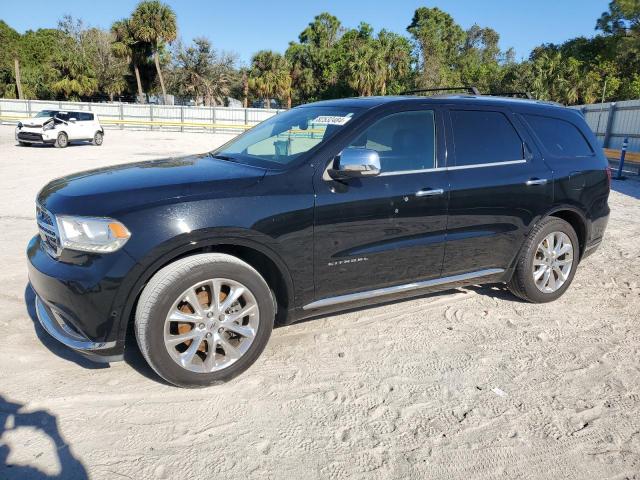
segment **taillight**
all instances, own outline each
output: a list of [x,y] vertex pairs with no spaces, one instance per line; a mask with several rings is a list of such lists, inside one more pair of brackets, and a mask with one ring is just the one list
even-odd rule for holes
[[609,188],[611,187],[612,171],[611,167],[607,165],[606,169],[607,179]]

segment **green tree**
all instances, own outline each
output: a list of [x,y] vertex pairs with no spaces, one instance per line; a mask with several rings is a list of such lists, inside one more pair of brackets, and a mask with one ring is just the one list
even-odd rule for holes
[[148,53],[148,45],[138,40],[135,36],[130,19],[123,19],[112,23],[111,30],[114,36],[112,47],[114,53],[118,58],[123,59],[130,64],[134,72],[138,93],[138,98],[139,102],[143,102],[144,96],[139,67],[140,63],[144,62],[145,54]]
[[420,87],[429,88],[435,87],[450,86],[460,81],[459,74],[455,67],[464,45],[465,33],[449,14],[437,8],[420,7],[415,12],[411,23],[407,28],[413,39],[415,48],[419,59],[417,82]]
[[22,93],[22,87],[15,74],[16,64],[19,69],[20,57],[20,49],[19,45],[20,39],[20,34],[16,31],[7,25],[4,21],[0,20],[0,45],[3,45],[0,49],[0,95],[6,98],[16,98],[17,93]]
[[378,44],[373,47],[380,49],[384,64],[383,69],[383,85],[380,94],[398,94],[408,90],[410,83],[412,83],[412,68],[414,61],[411,54],[411,44],[407,38],[383,29],[379,32],[376,43]]
[[186,47],[179,45],[174,56],[173,85],[175,90],[181,95],[195,97],[197,103],[203,103],[207,106],[224,104],[224,100],[230,93],[234,72],[235,56],[215,50],[208,39],[201,37],[194,39],[192,46]]
[[76,20],[69,16],[65,16],[59,23],[58,29],[64,34],[61,38],[61,48],[57,49],[52,59],[52,64],[59,76],[51,85],[52,91],[61,98],[77,100],[84,96],[90,96],[96,92],[98,84],[86,44],[87,32],[81,20]]
[[270,108],[270,102],[272,98],[286,99],[289,108],[291,104],[291,78],[289,65],[285,57],[278,53],[268,50],[263,50],[256,53],[252,58],[248,79],[249,88],[255,92],[256,96],[264,99],[266,108]]
[[297,101],[309,101],[340,96],[343,92],[340,85],[341,80],[339,70],[340,60],[338,56],[338,43],[344,31],[339,20],[334,16],[324,11],[315,17],[299,35],[299,43],[291,42],[285,55],[291,66],[290,74],[295,89]]
[[[352,31],[345,35],[346,56],[344,65],[345,69],[345,77],[349,86],[355,90],[359,96],[368,96],[373,95],[382,91],[384,84],[384,59],[381,51],[375,48],[375,43],[371,37],[370,27],[365,24],[361,24],[359,31]],[[350,38],[352,33],[354,38]]]
[[162,3],[158,0],[147,0],[141,2],[136,8],[131,17],[131,23],[134,35],[138,39],[151,45],[155,64],[164,99],[166,96],[166,90],[160,64],[160,51],[166,43],[172,43],[177,37],[177,28],[175,12],[167,5]]
[[101,30],[96,28],[91,28],[86,33],[84,40],[86,44],[87,55],[89,60],[97,82],[97,91],[108,95],[112,102],[115,95],[119,95],[126,89],[127,85],[125,78],[128,67],[127,60],[115,55],[113,48],[114,36],[113,32]]

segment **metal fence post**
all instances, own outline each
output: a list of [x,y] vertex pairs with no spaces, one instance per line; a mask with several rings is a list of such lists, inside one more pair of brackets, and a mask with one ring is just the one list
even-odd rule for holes
[[216,110],[215,106],[213,107],[211,107],[211,118],[213,127],[212,128],[212,133],[215,134],[216,132],[215,123],[216,125]]
[[626,178],[622,176],[624,163],[629,141],[628,137],[624,139],[622,146],[619,162],[618,170],[616,176],[613,178],[620,180]]
[[182,132],[184,132],[184,106],[180,106],[180,121],[181,125],[180,130]]
[[248,126],[248,108],[244,108],[244,125],[247,126]]
[[27,100],[27,109],[28,117],[31,117],[32,115],[31,100]]
[[123,104],[124,103],[120,102],[119,109],[119,114],[121,122],[120,123],[120,129],[123,130],[124,128],[124,120]]
[[616,102],[611,102],[609,108],[606,127],[603,140],[603,148],[609,148],[609,146],[613,125],[613,121],[615,116],[616,106]]
[[149,104],[149,110],[150,126],[150,130],[153,130],[153,123],[154,119],[153,114],[153,105],[151,104]]

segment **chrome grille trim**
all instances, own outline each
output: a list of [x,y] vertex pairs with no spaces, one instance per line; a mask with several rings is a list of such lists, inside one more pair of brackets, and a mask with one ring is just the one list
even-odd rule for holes
[[36,219],[43,247],[48,254],[54,258],[60,257],[60,245],[59,236],[56,223],[53,215],[49,212],[40,204],[36,204]]

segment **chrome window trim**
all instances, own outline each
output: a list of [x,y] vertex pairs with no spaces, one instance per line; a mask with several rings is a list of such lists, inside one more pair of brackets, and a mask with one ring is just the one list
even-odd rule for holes
[[341,304],[399,293],[408,292],[424,288],[467,280],[487,276],[504,272],[504,269],[496,268],[491,269],[486,269],[473,272],[434,279],[389,287],[360,292],[322,299],[303,306],[303,310],[311,310],[329,306]]
[[512,165],[525,163],[528,161],[525,159],[519,159],[517,160],[512,160],[496,162],[485,163],[479,164],[465,165],[446,167],[444,167],[448,170],[458,170],[469,169],[490,167],[506,165]]
[[468,165],[441,167],[422,169],[416,170],[394,171],[382,172],[377,176],[391,176],[409,174],[433,172],[437,171],[460,170],[479,168],[494,167],[494,166],[511,165],[526,163],[527,159],[521,159],[517,160],[514,160]]

